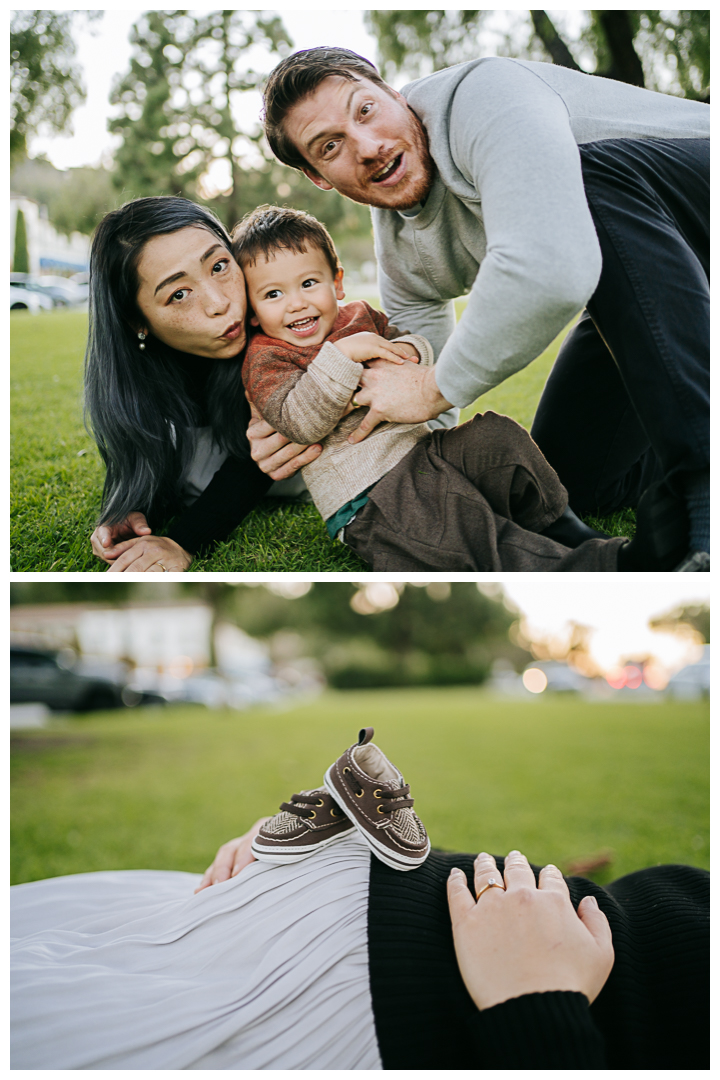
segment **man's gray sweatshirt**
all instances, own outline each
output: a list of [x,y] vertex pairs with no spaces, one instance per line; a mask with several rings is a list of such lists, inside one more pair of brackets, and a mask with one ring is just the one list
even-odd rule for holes
[[[436,379],[443,396],[457,406],[465,406],[537,357],[593,295],[601,272],[601,252],[584,191],[578,144],[616,138],[709,138],[709,106],[548,64],[490,57],[451,67],[408,85],[401,91],[425,127],[437,172],[428,199],[417,215],[376,208],[372,210],[382,305],[390,320],[428,338],[437,357]],[[469,293],[468,305],[456,329],[452,299]]]

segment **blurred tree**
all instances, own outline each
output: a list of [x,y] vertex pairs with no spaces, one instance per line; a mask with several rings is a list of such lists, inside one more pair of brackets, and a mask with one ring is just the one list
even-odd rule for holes
[[[134,49],[129,72],[114,86],[110,100],[120,108],[120,114],[109,122],[109,129],[124,140],[115,155],[114,183],[124,199],[145,195],[176,194],[210,204],[229,228],[260,203],[275,203],[302,208],[322,219],[341,244],[343,238],[366,237],[368,242],[364,257],[371,255],[369,212],[337,194],[317,191],[300,173],[279,164],[268,151],[259,122],[249,131],[242,130],[236,112],[243,92],[259,89],[266,75],[250,68],[254,47],[259,45],[278,56],[288,54],[293,44],[278,15],[256,11],[218,11],[195,15],[185,11],[153,11],[144,13],[130,34]],[[212,194],[213,186],[223,189]]]
[[385,80],[392,81],[401,72],[413,79],[478,56],[477,37],[488,11],[434,10],[374,10],[364,12],[364,21],[368,30],[376,36],[378,44],[379,70]]
[[85,100],[85,91],[82,85],[79,68],[74,61],[76,51],[72,33],[74,19],[81,14],[86,18],[95,19],[103,14],[99,11],[78,12],[57,10],[19,10],[11,13],[10,48],[11,70],[10,75],[11,115],[10,148],[12,161],[20,158],[26,153],[28,137],[42,127],[54,133],[67,131],[72,110]]
[[69,235],[74,231],[90,236],[103,215],[116,207],[119,202],[117,192],[113,186],[110,172],[102,167],[95,168],[87,166],[67,170],[66,178],[49,208],[49,217],[56,229],[61,233]]
[[708,605],[702,604],[691,604],[680,606],[668,612],[651,620],[649,624],[652,629],[667,631],[685,636],[689,630],[698,634],[704,643],[710,643],[710,609]]
[[590,26],[585,36],[585,41],[593,44],[596,57],[595,74],[643,87],[645,82],[642,62],[634,47],[634,39],[640,27],[639,12],[612,10],[593,11],[589,12],[591,19]]
[[118,205],[119,195],[112,183],[111,174],[106,168],[79,167],[63,171],[55,168],[47,158],[40,156],[33,159],[24,157],[11,171],[11,187],[13,191],[29,196],[47,207],[49,219],[60,233],[68,235],[75,231],[88,235],[92,233],[97,223],[104,214]]
[[542,43],[553,62],[558,65],[576,70],[582,70],[574,59],[569,49],[545,11],[531,10],[530,14],[535,33]]
[[[541,43],[547,58],[556,64],[655,89],[667,82],[668,70],[672,77],[668,92],[708,100],[709,91],[709,11],[586,10],[584,27],[574,40],[565,31],[560,32],[546,11],[531,10],[529,14],[534,38]],[[491,11],[372,11],[365,14],[366,27],[377,37],[380,70],[390,81],[401,72],[410,79],[484,54],[479,38]],[[528,45],[515,36],[506,41],[503,51],[512,56],[534,56],[532,36]],[[573,52],[588,54],[594,62],[581,66]]]
[[639,50],[647,77],[645,84],[654,88],[661,84],[661,76],[658,70],[659,65],[665,64],[673,70],[674,78],[670,91],[709,102],[710,64],[710,10],[652,11],[629,12],[630,16],[639,23],[635,38],[635,46]]
[[24,211],[18,207],[16,216],[14,244],[13,271],[19,273],[29,273],[29,259],[27,243],[27,235]]
[[12,582],[10,588],[10,604],[41,604],[85,602],[107,604],[118,603],[130,599],[136,586],[130,582],[116,582],[104,584],[77,582],[44,582]]
[[293,601],[242,586],[235,593],[234,612],[236,620],[248,634],[269,638],[278,631],[295,630],[303,639],[304,647],[322,663],[332,683],[338,686],[480,683],[488,676],[493,658],[502,655],[514,661],[527,660],[528,653],[509,644],[508,631],[516,616],[498,599],[490,599],[479,592],[474,583],[433,583],[427,587],[382,583],[382,596],[374,583],[360,586],[350,583],[327,583],[314,586],[309,593]]

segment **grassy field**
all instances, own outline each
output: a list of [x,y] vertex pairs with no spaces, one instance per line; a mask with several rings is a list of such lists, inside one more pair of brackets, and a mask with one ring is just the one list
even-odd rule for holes
[[58,719],[48,729],[18,733],[12,739],[12,882],[104,869],[156,868],[203,872],[220,843],[244,831],[259,816],[273,813],[294,791],[319,784],[325,768],[352,742],[370,717],[376,728],[378,744],[404,773],[435,847],[502,854],[517,846],[534,862],[554,862],[564,869],[575,859],[609,851],[612,865],[593,876],[601,883],[638,868],[668,861],[709,867],[708,709],[703,703],[585,704],[571,697],[545,697],[527,702],[503,701],[475,689],[328,692],[321,698],[280,711],[262,707],[238,714],[187,707]]
[[[103,566],[91,553],[89,539],[99,511],[104,471],[96,446],[82,425],[82,367],[87,325],[85,313],[59,311],[33,316],[18,311],[11,316],[12,404],[12,442],[11,569],[20,572],[102,571]],[[307,505],[289,505],[267,499],[212,555],[195,561],[192,570],[220,572],[284,571],[347,572],[368,569],[347,547],[330,539],[315,508]],[[462,413],[465,420],[481,407],[509,414],[529,428],[546,379],[560,344],[559,337],[540,358]],[[587,519],[617,536],[633,533],[631,511],[603,522]]]

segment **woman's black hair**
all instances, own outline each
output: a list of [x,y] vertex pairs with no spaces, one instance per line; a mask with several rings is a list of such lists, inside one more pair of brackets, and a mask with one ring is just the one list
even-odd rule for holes
[[[230,237],[223,226],[209,210],[181,197],[138,198],[105,215],[94,235],[90,259],[90,327],[85,362],[85,415],[107,468],[100,521],[119,524],[133,509],[159,516],[176,506],[181,497],[180,480],[195,450],[191,428],[198,425],[198,406],[189,396],[174,351],[150,334],[143,350],[139,350],[138,329],[145,324],[136,300],[139,286],[137,267],[144,245],[154,236],[172,233],[187,227],[205,227],[231,251]],[[223,449],[242,456],[248,452],[242,418],[247,414],[239,359],[205,360],[212,369],[207,384],[207,410],[215,442]]]

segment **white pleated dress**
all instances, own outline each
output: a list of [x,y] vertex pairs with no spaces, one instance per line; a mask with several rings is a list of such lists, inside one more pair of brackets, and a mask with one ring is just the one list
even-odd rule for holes
[[302,862],[284,866],[255,862],[233,879],[193,895],[200,878],[187,873],[139,870],[81,874],[12,887],[12,1069],[381,1069],[369,987],[367,924],[370,852],[352,835]]

